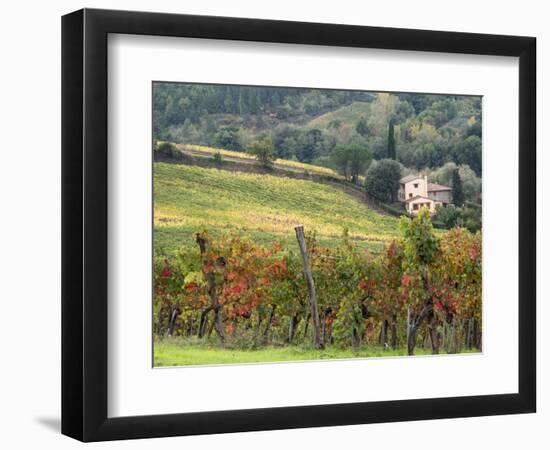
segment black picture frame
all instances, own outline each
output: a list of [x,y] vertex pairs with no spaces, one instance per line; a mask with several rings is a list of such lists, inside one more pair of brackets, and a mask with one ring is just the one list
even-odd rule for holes
[[[536,48],[536,38],[527,37],[446,32],[234,18],[84,9],[62,17],[62,433],[83,441],[93,441],[343,425],[536,412],[536,405]],[[108,418],[107,413],[108,388],[107,365],[107,192],[107,37],[110,33],[249,41],[488,55],[514,56],[519,58],[519,291],[519,380],[518,393],[493,395],[288,407]]]

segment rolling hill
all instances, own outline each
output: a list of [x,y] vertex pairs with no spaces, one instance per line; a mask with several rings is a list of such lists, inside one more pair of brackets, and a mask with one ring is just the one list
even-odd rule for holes
[[[206,158],[212,158],[215,154],[219,153],[223,159],[228,161],[249,163],[256,164],[256,157],[250,153],[235,151],[212,147],[188,144],[175,144],[176,149],[184,154]],[[316,165],[289,160],[281,159],[275,159],[274,163],[275,169],[286,171],[293,171],[301,173],[308,172],[314,174],[328,176],[339,179],[343,178],[333,169]]]
[[273,175],[249,173],[161,162],[156,162],[154,166],[154,203],[155,253],[169,254],[182,247],[194,247],[193,234],[204,227],[213,235],[229,234],[249,236],[257,242],[269,243],[279,241],[286,248],[295,248],[294,226],[302,223],[307,230],[315,230],[320,244],[330,246],[335,244],[342,234],[344,227],[348,229],[351,237],[364,247],[379,251],[386,242],[399,235],[397,218],[383,215],[371,209],[356,198],[333,186],[308,180],[290,178]]
[[343,123],[354,124],[359,120],[361,116],[368,116],[371,106],[371,104],[367,102],[353,102],[352,104],[338,108],[338,109],[328,112],[316,117],[309,122],[308,121],[307,127],[314,128],[324,129],[328,128],[330,124],[336,121],[339,121]]

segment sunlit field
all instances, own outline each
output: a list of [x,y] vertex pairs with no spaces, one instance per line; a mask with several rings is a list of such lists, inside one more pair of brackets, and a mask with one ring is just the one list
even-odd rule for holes
[[169,253],[183,246],[196,246],[193,240],[194,233],[203,227],[215,233],[229,232],[233,235],[247,235],[259,242],[273,242],[277,240],[295,247],[294,225],[302,224],[307,230],[315,230],[320,243],[328,244],[342,235],[345,226],[352,239],[366,248],[378,249],[398,235],[398,218],[378,214],[347,194],[331,186],[306,180],[300,180],[269,175],[226,171],[210,168],[162,163],[155,163],[154,178],[154,203],[155,249]]

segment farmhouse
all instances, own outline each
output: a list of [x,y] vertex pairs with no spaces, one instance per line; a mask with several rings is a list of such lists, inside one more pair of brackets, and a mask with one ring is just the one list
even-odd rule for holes
[[398,195],[399,201],[403,202],[409,214],[416,215],[422,207],[426,207],[433,215],[436,211],[436,206],[440,205],[445,206],[451,203],[451,189],[450,187],[428,182],[427,176],[408,175],[400,180]]

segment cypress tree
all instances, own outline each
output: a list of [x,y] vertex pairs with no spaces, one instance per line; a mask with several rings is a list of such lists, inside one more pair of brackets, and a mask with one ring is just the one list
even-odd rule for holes
[[391,159],[396,160],[395,138],[394,133],[394,125],[393,120],[390,120],[388,132],[388,140],[387,155],[388,159]]
[[457,207],[461,207],[464,203],[464,196],[462,184],[458,167],[453,171],[452,178],[452,201]]

